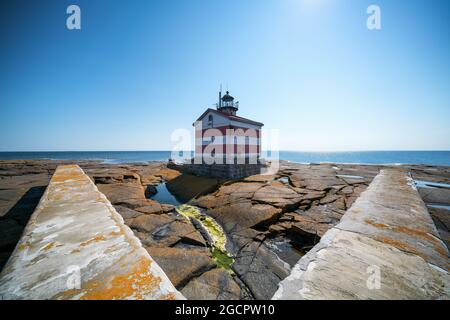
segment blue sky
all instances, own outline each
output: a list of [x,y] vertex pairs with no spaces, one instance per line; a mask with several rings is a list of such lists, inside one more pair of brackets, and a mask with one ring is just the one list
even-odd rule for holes
[[[129,150],[166,150],[172,148],[171,133],[178,128],[192,129],[193,120],[216,101],[220,82],[240,101],[239,115],[263,122],[266,129],[278,129],[281,150],[450,150],[450,1],[312,0],[257,0],[235,1],[197,0],[144,1],[74,0],[8,1],[0,3],[0,151]],[[366,28],[366,9],[372,3],[381,7],[382,31],[371,31]],[[66,7],[71,4],[80,5],[82,30],[69,31],[66,27]]]

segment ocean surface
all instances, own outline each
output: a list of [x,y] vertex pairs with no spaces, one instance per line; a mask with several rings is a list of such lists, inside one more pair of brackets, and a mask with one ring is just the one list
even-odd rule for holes
[[[450,166],[450,151],[377,151],[355,152],[310,152],[280,151],[278,154],[279,159],[299,163],[337,163],[372,164],[410,164],[443,165]],[[0,152],[0,160],[27,159],[43,159],[66,160],[100,160],[107,163],[131,163],[153,161],[165,161],[171,158],[171,151],[114,151],[108,152],[90,151],[88,152]],[[266,158],[276,157],[276,153],[270,153],[262,155]]]

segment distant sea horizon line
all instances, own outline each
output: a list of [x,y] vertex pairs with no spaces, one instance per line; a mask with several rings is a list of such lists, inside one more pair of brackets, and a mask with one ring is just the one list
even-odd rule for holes
[[[355,152],[450,152],[450,149],[446,150],[444,149],[403,149],[405,150],[397,149],[356,150],[292,150],[284,149],[277,152],[293,152],[328,153],[332,153]],[[11,150],[4,151],[0,151],[0,153],[41,153],[50,152],[54,153],[75,152],[174,152],[171,150],[164,150],[159,150],[23,150],[9,151]],[[185,152],[194,152],[194,150],[182,150]],[[263,150],[264,153],[271,150]]]
[[[450,166],[450,150],[392,150],[344,151],[291,151],[287,150],[275,151],[263,151],[263,157],[270,159],[276,158],[287,161],[306,164],[313,163],[369,164],[380,165],[429,165]],[[166,161],[172,157],[172,151],[168,150],[139,150],[135,151],[0,151],[0,160],[92,160],[101,161],[104,163],[143,163],[151,161]],[[188,154],[193,155],[193,151],[180,151]]]

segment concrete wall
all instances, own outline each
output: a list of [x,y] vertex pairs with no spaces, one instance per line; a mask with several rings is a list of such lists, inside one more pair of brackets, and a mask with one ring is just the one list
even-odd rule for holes
[[278,299],[450,299],[449,253],[447,248],[441,240],[434,224],[414,185],[414,181],[404,172],[384,169],[373,181],[368,188],[345,214],[339,224],[327,232],[313,249],[300,259],[287,278],[283,280],[273,298]]
[[150,256],[110,203],[77,165],[58,167],[28,224],[21,239],[0,276],[0,298],[7,299],[180,299],[184,298],[174,287],[162,270]]

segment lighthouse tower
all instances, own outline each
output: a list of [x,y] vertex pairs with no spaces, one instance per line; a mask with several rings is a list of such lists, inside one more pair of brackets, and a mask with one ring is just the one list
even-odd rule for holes
[[221,92],[219,92],[219,101],[218,105],[217,110],[221,112],[229,115],[236,116],[236,114],[238,110],[238,102],[234,103],[234,97],[232,97],[229,93],[229,91],[226,91],[226,93],[222,98],[221,96]]

